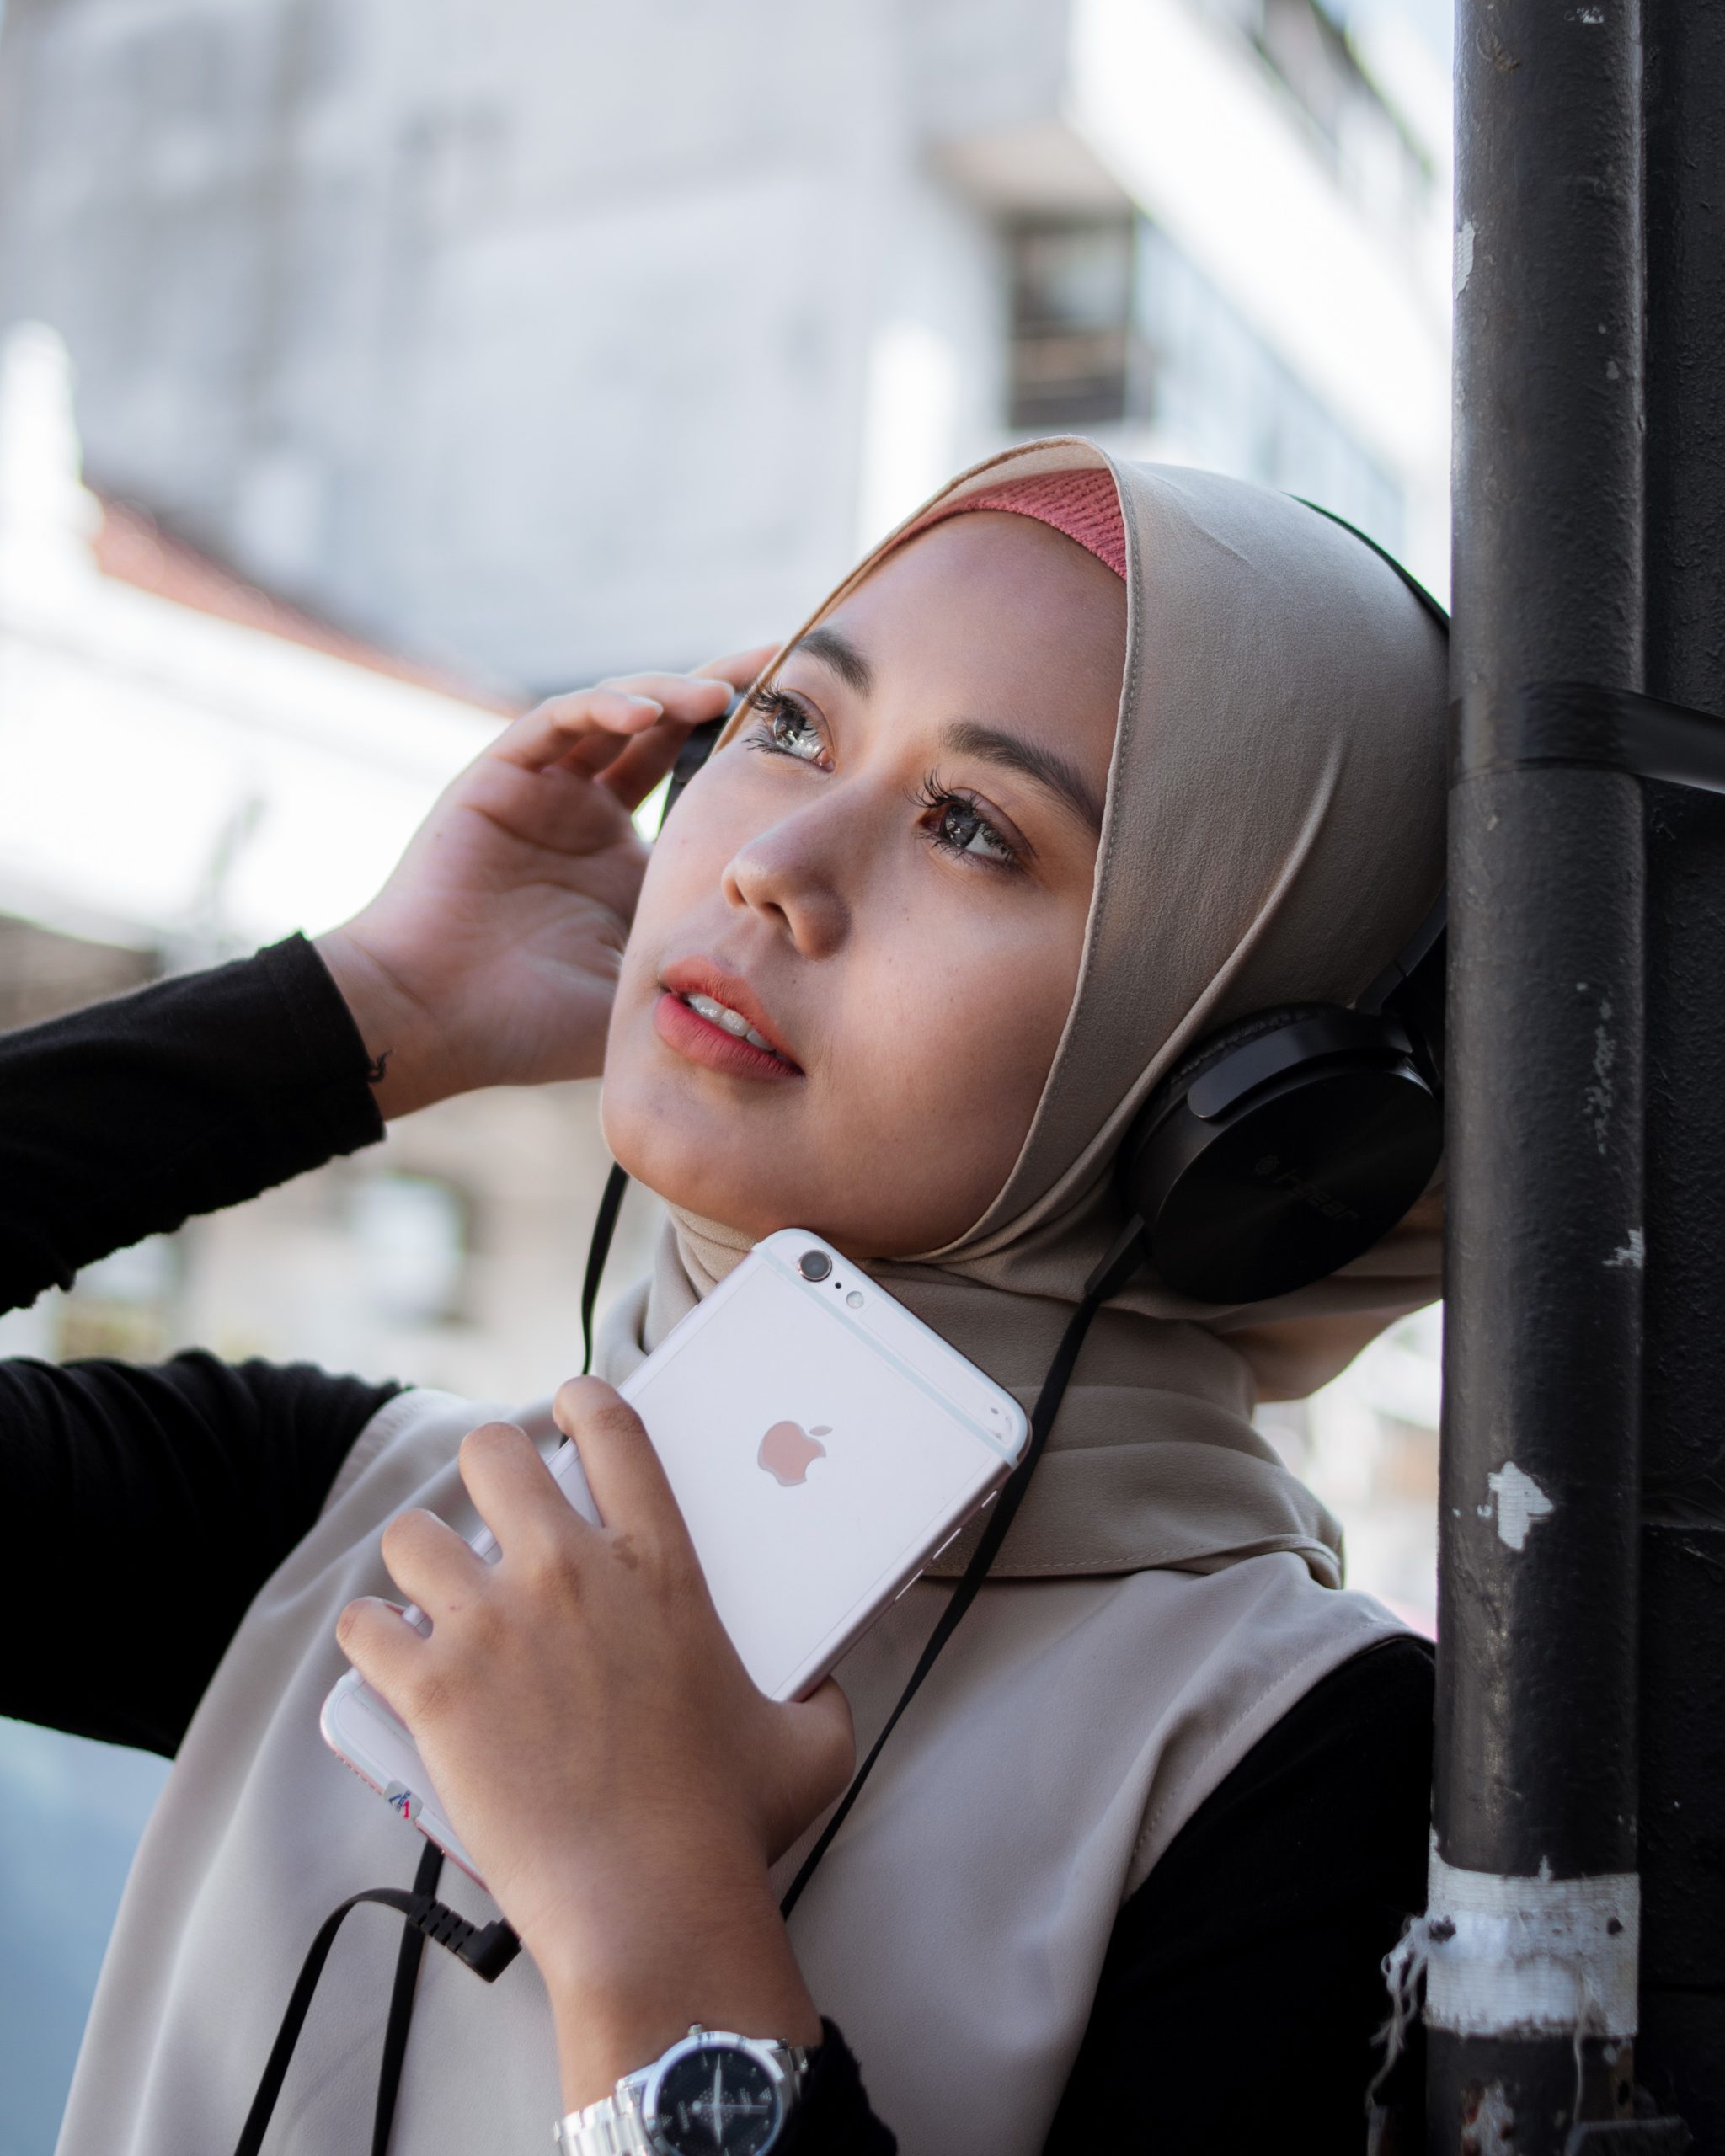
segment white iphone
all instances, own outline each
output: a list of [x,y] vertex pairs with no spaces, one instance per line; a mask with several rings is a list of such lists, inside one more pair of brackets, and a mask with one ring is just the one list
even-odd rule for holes
[[[1002,1484],[1022,1454],[1028,1430],[1023,1410],[1007,1394],[817,1235],[786,1229],[760,1243],[619,1388],[642,1417],[682,1511],[718,1614],[757,1687],[781,1701],[806,1694]],[[325,1700],[321,1725],[325,1741],[347,1764],[470,1872],[475,1869],[442,1812],[409,1733],[375,1692],[350,1671]],[[597,1521],[574,1445],[565,1441],[548,1463],[575,1508]],[[547,1413],[526,1425],[542,1440],[553,1431]],[[483,1529],[473,1545],[489,1557],[497,1545]]]

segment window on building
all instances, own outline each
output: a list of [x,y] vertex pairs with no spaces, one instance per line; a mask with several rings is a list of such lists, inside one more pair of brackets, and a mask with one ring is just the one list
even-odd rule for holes
[[1404,507],[1401,488],[1340,419],[1313,394],[1156,226],[1142,219],[1138,228],[1134,307],[1146,358],[1146,398],[1139,417],[1150,423],[1161,452],[1309,499],[1348,519],[1393,552],[1402,544]]
[[1134,376],[1132,294],[1135,260],[1132,224],[1124,215],[1103,218],[1021,224],[1009,236],[1012,280],[1012,344],[1009,424],[1033,433],[1119,422],[1130,415]]
[[1207,13],[1226,23],[1252,47],[1266,72],[1300,115],[1314,147],[1321,152],[1346,191],[1373,214],[1396,221],[1426,208],[1436,180],[1430,157],[1362,69],[1348,39],[1340,9],[1326,0],[1199,0]]
[[1009,235],[1013,285],[1010,425],[1028,434],[1127,427],[1134,451],[1205,467],[1307,498],[1346,518],[1394,552],[1402,543],[1405,510],[1401,488],[1348,428],[1310,390],[1159,227],[1143,216],[1019,227]]

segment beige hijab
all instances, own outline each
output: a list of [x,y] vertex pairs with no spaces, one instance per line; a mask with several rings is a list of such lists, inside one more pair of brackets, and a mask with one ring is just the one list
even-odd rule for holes
[[[1109,1171],[1130,1118],[1173,1062],[1217,1027],[1278,1002],[1353,1000],[1412,935],[1442,889],[1447,658],[1442,635],[1395,574],[1359,538],[1289,497],[1200,471],[1115,462],[1090,442],[1063,438],[1006,454],[963,474],[889,536],[809,617],[798,636],[836,608],[930,512],[1016,478],[1071,468],[1109,470],[1118,488],[1127,546],[1127,654],[1094,890],[1077,990],[1038,1109],[1011,1176],[980,1221],[946,1248],[872,1268],[916,1313],[1029,1406],[1084,1281],[1125,1223]],[[1389,1320],[1439,1293],[1439,1205],[1434,1195],[1371,1253],[1316,1287],[1247,1309],[1200,1305],[1140,1277],[1097,1317],[1033,1486],[995,1567],[1003,1577],[1216,1568],[1250,1555],[1292,1550],[1325,1585],[1341,1580],[1340,1529],[1251,1428],[1258,1397],[1299,1396],[1327,1381]],[[618,1381],[745,1252],[745,1237],[674,1209],[650,1283],[617,1308],[601,1346],[601,1371]],[[957,1573],[969,1555],[965,1537],[936,1569]]]

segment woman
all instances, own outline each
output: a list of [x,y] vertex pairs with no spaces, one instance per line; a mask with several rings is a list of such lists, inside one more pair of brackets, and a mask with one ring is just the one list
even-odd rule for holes
[[[259,1546],[222,1549],[216,1588],[175,1607],[201,1693],[117,1925],[61,2147],[222,2148],[238,2128],[297,1959],[324,1908],[407,1866],[402,1829],[318,1744],[316,1708],[349,1654],[409,1722],[457,1825],[535,1962],[488,1991],[443,1956],[425,1965],[402,2092],[401,2147],[501,2148],[596,2100],[697,2021],[821,2050],[787,2148],[889,2146],[854,2083],[853,2047],[880,2118],[909,2151],[1246,2145],[1288,2121],[1338,2148],[1362,2139],[1376,1960],[1421,1892],[1429,1666],[1386,1611],[1341,1591],[1338,1529],[1250,1430],[1253,1392],[1305,1390],[1435,1287],[1431,1235],[1407,1229],[1343,1276],[1274,1305],[1217,1311],[1135,1281],[1103,1311],[1002,1557],[786,1928],[773,1901],[846,1777],[900,1689],[948,1590],[937,1577],[912,1588],[809,1703],[778,1709],[753,1695],[718,1631],[639,1425],[595,1380],[564,1387],[553,1417],[579,1441],[607,1530],[571,1516],[521,1428],[437,1396],[316,1392],[308,1374],[31,1374],[8,1423],[135,1449],[149,1388],[197,1390],[196,1442],[253,1492]],[[655,849],[621,963],[606,1061],[605,1127],[619,1159],[672,1205],[659,1264],[605,1342],[605,1373],[618,1379],[760,1234],[790,1223],[824,1232],[1027,1401],[1117,1217],[1108,1166],[1130,1118],[1169,1069],[1215,1027],[1273,1003],[1353,998],[1426,914],[1441,881],[1444,658],[1437,631],[1370,550],[1298,504],[1206,475],[1115,465],[1084,443],[1021,451],[962,478],[846,582],[761,683]],[[578,1070],[638,871],[620,813],[719,692],[662,681],[647,703],[590,696],[534,715],[453,789],[378,904],[323,947],[391,1110],[467,1084]],[[277,2118],[278,2146],[323,2149],[353,2139],[378,2054],[390,1954],[372,1937],[333,1961]],[[477,1019],[500,905],[519,963],[561,969],[510,1020],[573,1028],[553,1041]],[[359,1136],[350,1073],[284,1118],[284,1166]],[[228,1429],[242,1412],[291,1472],[286,1533]],[[462,1546],[462,1481],[506,1553],[489,1572]],[[29,1694],[29,1711],[118,1735],[109,1673],[99,1711]],[[271,962],[302,1002],[321,992],[302,954]],[[479,859],[500,826],[539,863]],[[394,1610],[412,1598],[436,1620],[425,1641]]]

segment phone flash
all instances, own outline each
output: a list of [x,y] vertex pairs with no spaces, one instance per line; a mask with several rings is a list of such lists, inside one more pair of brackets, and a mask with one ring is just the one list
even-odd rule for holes
[[847,1306],[854,1310],[861,1308],[865,1299],[860,1291],[852,1291],[846,1298]]

